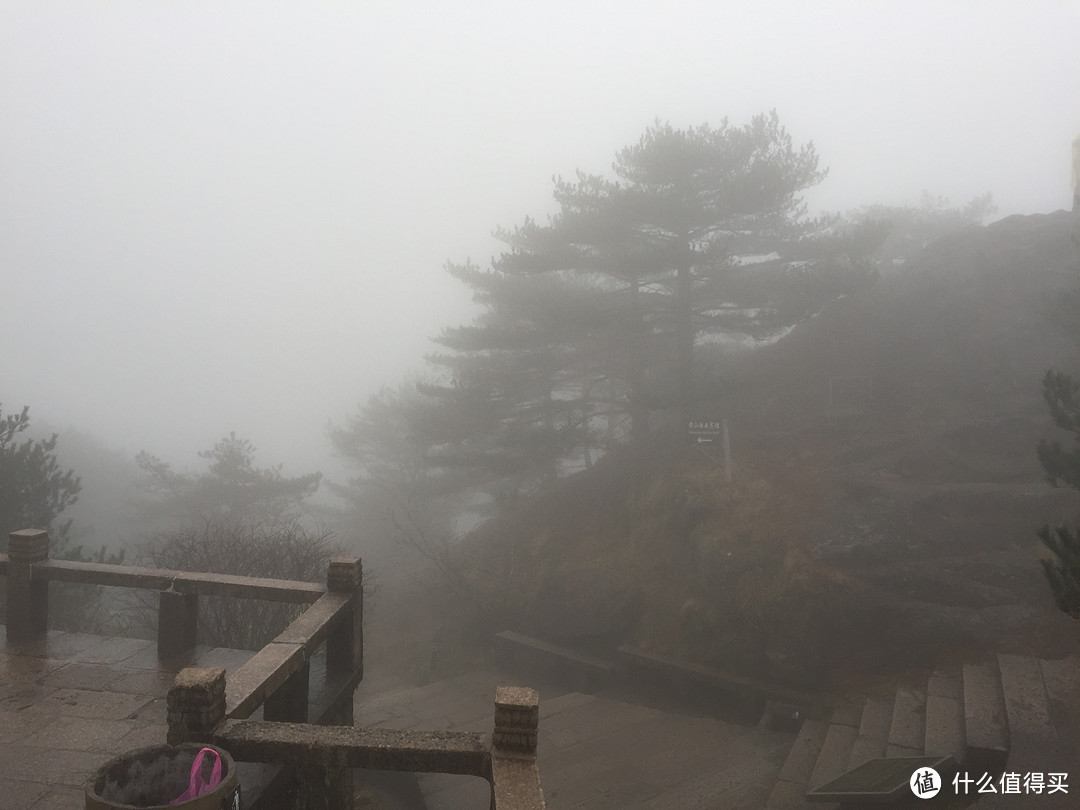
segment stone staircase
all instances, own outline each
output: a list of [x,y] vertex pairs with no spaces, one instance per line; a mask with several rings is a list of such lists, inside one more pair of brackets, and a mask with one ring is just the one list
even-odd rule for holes
[[839,704],[828,720],[805,719],[766,804],[767,810],[833,809],[839,805],[807,802],[804,793],[823,785],[873,758],[951,755],[972,777],[1004,770],[1007,764],[1009,772],[1067,772],[1076,783],[1066,794],[1032,796],[996,795],[978,796],[978,807],[1022,807],[1026,800],[1037,800],[1040,808],[1080,806],[1080,772],[1076,750],[1076,729],[1080,692],[1080,661],[1050,661],[1016,655],[998,655],[996,661],[964,665],[959,672],[938,672],[928,678],[925,688],[898,687],[890,699],[869,696]]

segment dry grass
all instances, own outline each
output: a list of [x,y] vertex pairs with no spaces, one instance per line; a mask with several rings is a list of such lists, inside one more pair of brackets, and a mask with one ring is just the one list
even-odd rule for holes
[[655,472],[635,504],[642,519],[640,549],[650,547],[655,564],[650,610],[641,626],[639,641],[650,647],[722,667],[777,680],[809,684],[826,676],[837,643],[851,638],[848,616],[856,615],[861,598],[857,584],[847,575],[815,561],[802,540],[806,524],[828,506],[811,468],[796,469],[761,458],[756,466],[744,465],[730,484],[716,467],[700,462]]
[[516,512],[483,526],[458,547],[454,562],[469,574],[475,607],[470,616],[478,637],[510,627],[585,646],[630,642],[702,662],[792,682],[807,683],[824,676],[833,638],[845,637],[839,616],[858,611],[859,592],[849,577],[815,561],[801,541],[805,523],[827,506],[814,473],[761,459],[756,466],[743,465],[729,484],[720,466],[698,453],[646,459],[612,456],[589,473],[564,481],[555,491],[532,499]]

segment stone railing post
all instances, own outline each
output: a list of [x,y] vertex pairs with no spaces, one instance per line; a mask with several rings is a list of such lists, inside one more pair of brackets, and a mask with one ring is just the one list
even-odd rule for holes
[[225,718],[225,670],[218,668],[185,668],[179,672],[167,696],[167,744],[175,745],[185,742],[200,742],[208,740],[213,731]]
[[[352,610],[330,630],[326,641],[327,667],[328,673],[358,672],[361,679],[363,671],[363,601],[362,562],[360,558],[350,557],[335,557],[330,562],[328,572],[328,590],[332,593],[353,595]],[[348,722],[343,724],[352,725],[351,713]]]
[[[352,810],[354,803],[353,786],[350,769],[336,758],[317,752],[296,762],[297,796],[296,807],[300,810]],[[341,774],[349,774],[347,779],[342,779]]]
[[[328,676],[344,674],[358,682],[363,676],[363,603],[362,560],[355,557],[336,557],[330,560],[327,579],[328,592],[351,596],[351,605],[346,614],[329,630],[326,642],[326,667]],[[307,779],[301,778],[301,783],[320,784],[328,807],[349,810],[353,807],[353,774],[351,769],[341,763],[323,762],[309,770]],[[352,726],[354,721],[353,698],[350,691],[336,708],[330,722],[334,724]]]
[[157,650],[159,661],[171,661],[189,657],[193,654],[197,641],[198,597],[197,593],[179,593],[171,587],[167,590],[159,592],[159,609],[157,639]]
[[525,687],[498,686],[496,691],[495,702],[495,721],[492,742],[493,752],[497,754],[519,754],[535,756],[537,743],[539,695],[536,690]]
[[545,805],[536,764],[539,706],[539,693],[532,688],[498,686],[495,698],[495,721],[492,739],[491,810],[545,810]]
[[46,530],[26,529],[9,533],[7,588],[6,632],[9,643],[27,643],[45,638],[48,626],[48,580],[32,580],[32,566],[48,559],[49,539]]

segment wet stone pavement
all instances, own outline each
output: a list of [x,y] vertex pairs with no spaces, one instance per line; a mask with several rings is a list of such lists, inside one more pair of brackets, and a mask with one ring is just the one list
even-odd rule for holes
[[[417,730],[424,729],[491,732],[494,718],[494,695],[497,684],[540,686],[540,703],[537,757],[545,798],[551,810],[717,810],[761,810],[795,735],[643,706],[620,699],[619,695],[568,693],[485,672],[474,673],[414,688],[371,673],[357,690],[355,717],[356,725]],[[426,810],[465,810],[487,807],[488,784],[476,778],[444,775],[418,775],[417,782]],[[418,804],[400,804],[412,810]]]
[[[166,736],[166,695],[176,673],[159,665],[153,641],[50,632],[44,641],[18,649],[8,648],[0,625],[0,810],[56,810],[83,807],[85,782],[108,759],[130,750],[164,743]],[[759,810],[795,736],[642,706],[611,696],[548,691],[541,687],[538,763],[549,808],[593,810],[640,808],[651,810]],[[524,685],[521,679],[480,672],[415,688],[372,666],[356,693],[356,725],[423,730],[493,731],[495,686],[501,683]],[[385,788],[380,799],[395,810],[462,810],[488,807],[489,786],[483,780],[441,775],[369,774],[359,771],[355,782],[361,799],[368,788],[364,777],[377,777]],[[194,664],[235,669],[253,654],[245,651],[200,648]]]
[[[0,625],[0,810],[66,810],[83,807],[85,782],[106,761],[125,751],[166,742],[166,697],[176,671],[162,668],[157,660],[155,641],[52,632],[43,641],[16,649],[7,647],[5,629]],[[200,649],[196,665],[234,668],[251,656],[250,652],[219,649]]]

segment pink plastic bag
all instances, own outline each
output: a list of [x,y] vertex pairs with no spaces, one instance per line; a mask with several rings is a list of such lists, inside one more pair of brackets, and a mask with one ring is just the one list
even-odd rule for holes
[[[188,790],[180,796],[170,802],[171,805],[176,804],[196,798],[205,794],[221,783],[222,773],[222,764],[220,756],[214,749],[204,747],[199,752],[192,765]],[[203,779],[202,770],[203,761],[206,754],[214,755],[215,761],[208,781]]]

